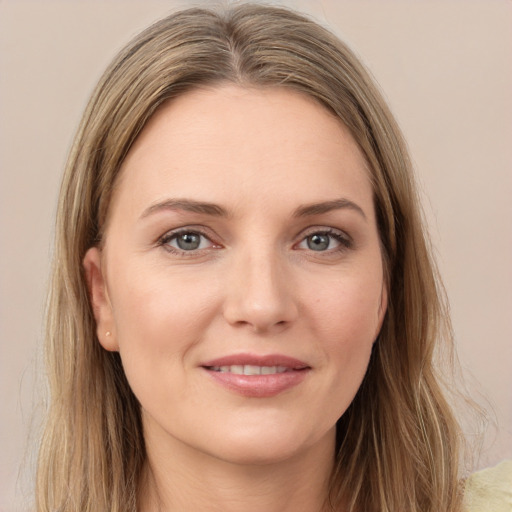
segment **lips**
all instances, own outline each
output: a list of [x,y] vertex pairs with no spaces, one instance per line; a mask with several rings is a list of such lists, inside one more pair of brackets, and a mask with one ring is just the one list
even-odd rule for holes
[[237,354],[208,361],[200,365],[214,381],[229,390],[243,396],[259,398],[270,397],[277,395],[298,385],[305,379],[311,368],[307,363],[291,357],[276,354],[261,356],[246,354]]

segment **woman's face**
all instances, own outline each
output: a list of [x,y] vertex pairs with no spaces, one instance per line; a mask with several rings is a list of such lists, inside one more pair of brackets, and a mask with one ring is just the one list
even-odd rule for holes
[[141,404],[147,445],[169,446],[238,463],[260,463],[284,460],[316,449],[332,454],[336,423],[353,399],[365,374],[373,343],[379,331],[387,303],[371,187],[362,155],[345,127],[312,99],[286,89],[252,89],[226,85],[187,93],[162,107],[145,127],[124,162],[110,208],[103,251],[91,248],[83,260],[91,289],[100,342],[106,350],[119,351],[129,383]]

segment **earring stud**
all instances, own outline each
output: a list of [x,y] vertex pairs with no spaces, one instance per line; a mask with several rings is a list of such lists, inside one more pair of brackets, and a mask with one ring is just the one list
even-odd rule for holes
[[108,331],[104,334],[108,337],[111,336],[111,332],[109,331]]

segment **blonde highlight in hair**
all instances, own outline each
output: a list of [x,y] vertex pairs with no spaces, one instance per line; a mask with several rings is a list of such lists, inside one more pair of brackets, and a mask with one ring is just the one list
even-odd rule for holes
[[353,53],[328,31],[302,16],[282,8],[245,4],[220,13],[204,9],[191,9],[166,17],[139,35],[121,52],[106,71],[91,98],[72,147],[61,190],[57,221],[55,257],[48,305],[46,347],[51,402],[37,467],[37,511],[136,512],[137,490],[145,456],[139,404],[130,389],[118,354],[105,351],[99,344],[81,262],[88,248],[101,244],[116,179],[125,156],[152,114],[164,103],[192,89],[227,82],[249,87],[286,87],[314,98],[344,123],[365,155],[373,188],[388,289],[388,311],[366,375],[354,401],[338,423],[336,465],[329,498],[330,510],[339,510],[343,502],[349,512],[454,512],[461,509],[457,477],[459,429],[441,390],[435,363],[435,347],[439,342],[451,347],[451,333],[448,314],[425,232],[410,163],[401,133],[372,79]]

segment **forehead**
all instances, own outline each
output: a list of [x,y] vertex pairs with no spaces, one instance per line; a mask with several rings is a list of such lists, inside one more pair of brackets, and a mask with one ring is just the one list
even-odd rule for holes
[[350,194],[353,201],[366,202],[372,194],[364,157],[345,126],[325,108],[308,96],[286,88],[244,88],[232,85],[223,85],[210,88],[193,90],[167,103],[156,112],[145,127],[131,149],[122,166],[120,177],[113,204],[124,196],[133,207],[142,208],[167,196],[192,197],[199,200],[221,202],[236,202],[240,205],[258,204],[261,208],[278,201],[284,207],[289,201],[291,209],[297,201],[308,202],[322,201]]

